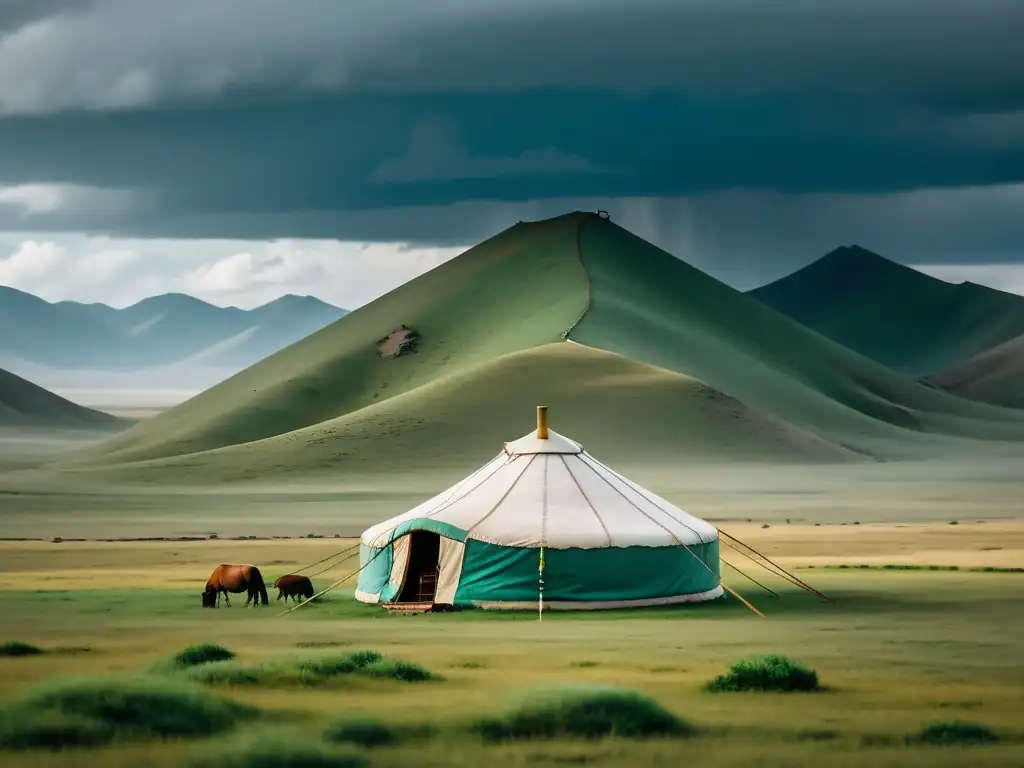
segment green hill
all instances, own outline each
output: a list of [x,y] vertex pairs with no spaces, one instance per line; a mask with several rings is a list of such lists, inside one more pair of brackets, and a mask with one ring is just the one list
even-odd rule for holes
[[41,427],[52,428],[85,428],[106,429],[125,425],[124,421],[108,414],[80,406],[7,371],[0,369],[0,427],[29,428]]
[[[576,256],[577,217],[570,216],[530,225],[518,225],[349,314],[333,324],[110,442],[102,448],[108,456],[135,460],[195,452],[278,435],[342,416],[411,390],[444,376],[508,353],[557,341],[585,306],[585,275]],[[415,329],[423,339],[418,353],[395,358],[381,357],[379,342],[404,324]]]
[[834,463],[865,461],[865,457],[747,406],[689,377],[578,344],[554,342],[500,356],[442,376],[422,386],[330,420],[278,436],[194,454],[150,460],[115,469],[110,477],[154,483],[175,475],[198,483],[342,472],[353,480],[382,475],[400,476],[426,470],[449,476],[452,481],[498,452],[503,440],[518,437],[532,428],[536,403],[549,405],[554,427],[597,451],[601,459],[624,465],[652,462],[663,467],[685,456],[687,463],[729,462]]
[[1024,297],[969,283],[951,284],[896,263],[858,246],[840,248],[793,274],[749,292],[751,296],[829,338],[899,372],[920,376],[943,370],[1024,332]]
[[1024,408],[1024,335],[1021,335],[946,370],[927,377],[924,381],[931,385],[967,398],[997,405],[1015,408]]
[[[576,213],[541,222],[517,225],[189,401],[104,443],[85,464],[135,465],[124,470],[148,475],[176,467],[178,478],[236,478],[323,471],[351,473],[468,466],[529,429],[533,406],[544,401],[557,416],[557,429],[582,440],[602,455],[632,461],[855,461],[931,455],[968,441],[1024,440],[1024,414],[966,401],[921,385],[820,336],[596,215]],[[396,357],[387,356],[405,332],[415,332],[416,350]]]

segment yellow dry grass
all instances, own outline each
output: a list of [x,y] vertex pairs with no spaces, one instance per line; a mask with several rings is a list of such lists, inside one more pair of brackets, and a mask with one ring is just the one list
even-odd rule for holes
[[[353,557],[315,579],[324,586],[357,569],[356,539],[303,539],[99,542],[95,541],[46,542],[34,541],[0,541],[0,589],[60,589],[172,588],[200,586],[215,566],[222,562],[247,562],[259,566],[268,581],[344,550],[351,550]],[[786,567],[834,565],[936,565],[966,568],[1003,568],[1024,567],[1024,519],[957,524],[791,525],[724,524],[722,529]],[[755,576],[758,569],[723,543],[722,556]]]

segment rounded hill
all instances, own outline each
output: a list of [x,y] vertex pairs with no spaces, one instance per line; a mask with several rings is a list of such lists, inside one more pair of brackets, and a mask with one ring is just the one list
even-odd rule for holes
[[426,468],[455,475],[499,452],[503,442],[529,430],[537,402],[547,403],[557,427],[606,460],[626,466],[651,465],[662,468],[684,459],[688,463],[722,462],[839,463],[865,461],[865,457],[744,404],[692,378],[581,344],[553,342],[477,364],[357,411],[283,435],[197,454],[153,460],[118,469],[129,479],[160,481],[174,471],[192,482],[250,480],[295,473],[324,474],[341,471],[347,476],[415,473]]
[[984,441],[1024,441],[1024,414],[967,401],[922,385],[829,340],[594,214],[575,213],[535,223],[520,223],[174,409],[103,444],[78,465],[121,465],[121,471],[185,478],[254,478],[277,473],[351,473],[467,466],[495,449],[495,441],[523,432],[522,419],[539,401],[558,408],[563,429],[614,460],[676,462],[684,460],[852,461],[933,455]]
[[[576,254],[577,216],[570,215],[538,223],[517,225],[351,313],[331,325],[247,369],[164,414],[142,424],[102,446],[101,453],[112,460],[138,460],[192,453],[277,436],[356,412],[466,368],[511,352],[558,340],[585,306],[585,276]],[[404,327],[414,330],[422,341],[416,353],[397,357],[381,355],[381,342]]]
[[839,248],[798,271],[748,293],[760,301],[829,338],[901,373],[918,376],[940,371],[1024,332],[1024,297],[970,283],[952,284],[892,261],[857,245]]
[[103,429],[124,426],[125,422],[109,414],[78,405],[29,381],[0,368],[0,427],[93,428]]
[[939,388],[973,400],[1014,408],[1024,408],[1024,334],[982,353],[964,362],[926,378],[926,382]]

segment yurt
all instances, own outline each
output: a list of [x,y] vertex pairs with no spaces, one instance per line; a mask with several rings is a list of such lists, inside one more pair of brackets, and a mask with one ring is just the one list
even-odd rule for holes
[[598,609],[649,606],[710,600],[724,595],[720,580],[718,531],[714,526],[683,511],[603,464],[572,440],[548,429],[546,407],[538,407],[536,431],[505,445],[500,454],[459,483],[404,514],[371,527],[362,534],[357,600],[397,607],[469,606],[504,609]]

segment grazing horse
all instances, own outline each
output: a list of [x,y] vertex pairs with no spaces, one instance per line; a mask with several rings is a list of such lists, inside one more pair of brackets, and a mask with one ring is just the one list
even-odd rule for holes
[[208,580],[203,595],[203,607],[218,607],[221,593],[223,593],[227,607],[231,607],[227,593],[238,593],[247,592],[248,596],[245,607],[251,603],[255,608],[261,601],[264,606],[269,602],[266,586],[258,568],[248,564],[220,564],[213,572]]
[[277,601],[284,597],[287,603],[288,598],[293,598],[295,602],[299,602],[299,596],[307,600],[313,597],[314,593],[313,585],[308,577],[299,575],[284,575],[275,582],[274,587],[279,590]]

